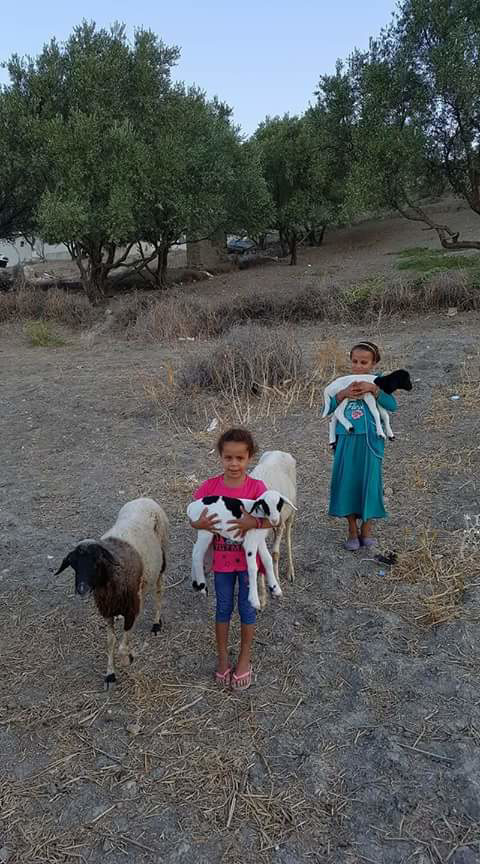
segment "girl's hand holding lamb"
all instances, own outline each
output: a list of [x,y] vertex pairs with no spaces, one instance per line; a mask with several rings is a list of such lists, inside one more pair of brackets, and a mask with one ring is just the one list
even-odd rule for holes
[[363,382],[354,382],[349,389],[350,389],[355,393],[354,398],[358,398],[361,397],[367,393],[373,393],[375,396],[377,393],[379,388],[375,384],[368,382]]
[[242,517],[239,519],[229,520],[228,524],[231,525],[235,532],[234,536],[237,538],[242,538],[247,531],[249,530],[258,528],[258,519],[246,512],[242,506]]
[[204,530],[214,534],[216,533],[216,527],[220,522],[219,518],[215,514],[207,515],[209,511],[207,507],[205,507],[197,521],[191,521],[191,524],[194,529],[198,531]]

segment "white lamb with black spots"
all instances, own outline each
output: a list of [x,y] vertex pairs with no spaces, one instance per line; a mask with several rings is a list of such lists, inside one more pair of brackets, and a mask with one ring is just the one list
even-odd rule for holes
[[[266,517],[274,528],[280,525],[282,508],[287,504],[296,509],[294,505],[279,493],[269,489],[254,501],[221,496],[207,496],[190,503],[187,509],[187,515],[191,522],[197,522],[206,507],[209,516],[214,515],[218,520],[214,533],[235,542],[243,544],[246,556],[249,579],[249,602],[256,609],[260,608],[258,584],[257,552],[266,571],[268,586],[272,594],[278,597],[283,594],[275,575],[272,558],[265,542],[270,529],[254,529],[247,531],[241,540],[236,535],[237,527],[227,524],[233,519],[241,519],[243,510],[261,518]],[[213,540],[213,534],[208,531],[198,531],[192,554],[192,588],[203,594],[207,593],[204,571],[204,557]]]
[[[378,376],[371,374],[353,374],[337,378],[324,389],[324,409],[322,417],[326,418],[330,410],[331,400],[341,391],[347,388],[354,382],[364,382],[373,383],[384,392],[390,394],[399,389],[409,391],[413,388],[408,371],[400,369],[384,376]],[[385,434],[382,428],[382,420],[384,425],[387,436],[391,441],[395,438],[391,428],[388,412],[378,404],[372,393],[366,393],[362,397],[366,403],[374,419],[377,436],[385,439]],[[337,419],[347,431],[351,431],[353,425],[345,418],[345,410],[348,400],[344,399],[335,409],[329,424],[329,443],[333,446],[336,440],[336,427]]]

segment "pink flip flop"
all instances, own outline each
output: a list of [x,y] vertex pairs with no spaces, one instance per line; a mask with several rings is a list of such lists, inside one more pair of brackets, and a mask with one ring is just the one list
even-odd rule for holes
[[218,685],[226,687],[230,686],[232,675],[232,670],[230,666],[224,673],[215,672],[215,680]]
[[251,686],[252,680],[253,670],[251,666],[248,671],[239,676],[235,673],[232,674],[231,679],[231,685],[233,690],[246,690]]

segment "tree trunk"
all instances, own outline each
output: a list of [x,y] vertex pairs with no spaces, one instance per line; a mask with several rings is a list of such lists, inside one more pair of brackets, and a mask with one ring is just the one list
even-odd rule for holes
[[296,231],[292,231],[289,235],[289,248],[290,260],[289,265],[297,265],[297,235]]
[[161,243],[158,250],[157,267],[155,279],[158,288],[164,290],[168,287],[167,278],[168,257],[169,249],[169,245]]
[[286,257],[289,253],[289,244],[285,233],[283,229],[279,229],[279,240],[283,257]]
[[433,230],[436,232],[442,247],[451,251],[459,251],[471,249],[480,249],[480,241],[472,241],[468,240],[462,241],[459,240],[459,232],[454,232],[448,226],[436,222],[419,206],[412,203],[406,199],[409,207],[413,210],[413,214],[408,212],[402,207],[396,204],[396,208],[404,218],[413,221],[422,222],[428,226],[426,230]]
[[83,249],[77,242],[74,245],[75,260],[79,269],[82,285],[87,297],[94,306],[101,302],[105,294],[105,282],[108,271],[105,266],[102,259],[102,250],[101,246],[91,250],[85,250],[87,253],[87,263],[85,263],[83,256]]

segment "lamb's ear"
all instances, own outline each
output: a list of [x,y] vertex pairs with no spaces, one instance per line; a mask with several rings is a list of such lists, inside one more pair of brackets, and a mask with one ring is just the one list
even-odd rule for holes
[[55,573],[55,576],[60,574],[61,573],[66,569],[71,566],[72,566],[72,553],[70,552],[63,560],[59,568]]
[[296,512],[298,512],[298,508],[284,495],[281,496],[281,497],[285,503],[289,506]]

